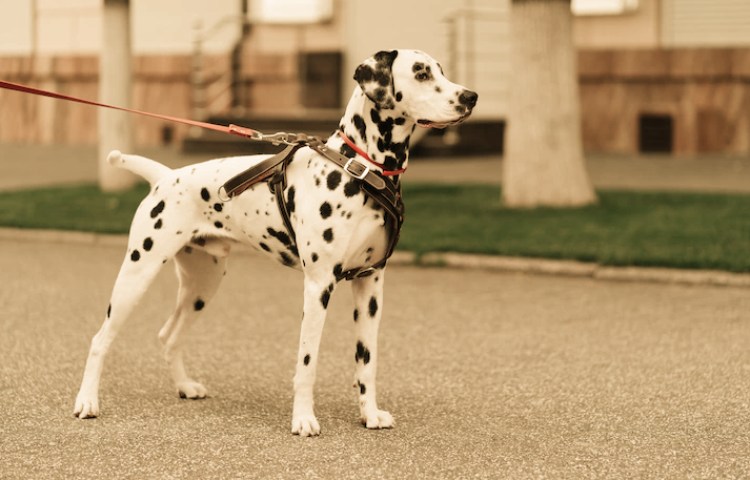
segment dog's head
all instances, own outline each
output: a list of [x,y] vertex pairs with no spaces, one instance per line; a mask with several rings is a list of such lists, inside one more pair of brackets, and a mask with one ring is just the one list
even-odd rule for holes
[[478,99],[478,94],[447,79],[440,64],[424,52],[413,50],[379,51],[356,68],[354,77],[367,97],[381,110],[395,110],[397,115],[404,115],[421,126],[442,128],[462,122],[470,115]]

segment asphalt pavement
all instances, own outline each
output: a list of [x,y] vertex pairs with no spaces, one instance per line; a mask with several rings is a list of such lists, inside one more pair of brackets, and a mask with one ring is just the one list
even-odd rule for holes
[[4,417],[0,425],[0,479],[112,478],[155,479],[185,478],[442,479],[483,478],[750,478],[750,297],[746,288],[702,287],[402,266],[388,268],[379,378],[380,404],[395,416],[395,429],[370,432],[359,425],[353,380],[355,344],[348,284],[342,284],[333,295],[321,350],[315,406],[323,429],[321,437],[304,439],[290,434],[292,385],[301,306],[302,279],[299,273],[243,252],[233,257],[221,290],[190,334],[186,362],[195,377],[209,388],[208,400],[180,400],[173,390],[156,335],[172,308],[177,284],[168,264],[118,338],[106,362],[101,391],[102,416],[94,421],[73,419],[72,410],[90,339],[101,323],[123,252],[120,242],[95,244],[0,240],[0,353],[0,383]]
[[[475,268],[427,268],[396,264],[388,268],[379,378],[380,406],[395,415],[393,430],[369,431],[360,426],[353,379],[355,346],[348,284],[342,284],[332,297],[321,350],[315,406],[324,433],[318,438],[303,439],[290,434],[293,374],[302,304],[302,275],[242,251],[233,256],[222,288],[189,336],[188,369],[209,388],[208,400],[180,400],[174,391],[155,335],[172,310],[177,284],[168,264],[116,341],[106,363],[101,390],[102,416],[94,421],[73,419],[72,410],[90,340],[100,326],[124,251],[123,237],[75,240],[86,235],[15,234],[0,235],[0,391],[4,400],[0,425],[0,479],[168,479],[175,478],[352,479],[575,478],[750,478],[750,295],[747,287],[608,281],[595,278],[501,272]],[[600,188],[750,192],[750,158],[589,157],[591,180]],[[0,145],[0,190],[95,181],[95,148]],[[500,182],[500,156],[414,160],[405,181]],[[205,159],[160,149],[142,152],[175,167]]]

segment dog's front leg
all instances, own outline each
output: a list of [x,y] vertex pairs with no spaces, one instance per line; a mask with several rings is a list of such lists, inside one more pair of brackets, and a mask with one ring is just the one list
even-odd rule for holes
[[298,356],[294,381],[294,400],[292,426],[292,433],[302,436],[314,436],[320,434],[320,427],[314,413],[313,393],[320,341],[326,316],[328,303],[335,286],[335,281],[332,276],[328,282],[313,279],[306,276],[304,283],[304,307]]
[[377,346],[379,325],[382,314],[383,299],[384,269],[370,276],[353,280],[352,285],[355,305],[354,316],[357,338],[355,356],[356,365],[355,386],[358,390],[361,422],[368,428],[372,429],[391,428],[393,424],[393,419],[389,412],[379,409],[376,401]]

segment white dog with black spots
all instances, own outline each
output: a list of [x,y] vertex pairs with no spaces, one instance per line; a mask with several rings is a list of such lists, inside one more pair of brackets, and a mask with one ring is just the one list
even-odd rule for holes
[[[269,156],[263,154],[218,159],[174,170],[142,157],[111,152],[109,162],[140,175],[150,183],[152,189],[136,211],[130,230],[127,252],[112,292],[104,323],[92,341],[74,411],[78,418],[93,418],[100,414],[98,392],[104,359],[113,340],[161,268],[170,258],[175,261],[179,287],[176,309],[158,334],[179,396],[190,399],[206,398],[206,388],[187,374],[183,361],[183,335],[214,295],[226,271],[227,257],[233,244],[248,244],[269,257],[304,272],[304,307],[294,385],[292,432],[301,436],[319,435],[320,427],[314,412],[313,391],[321,337],[328,304],[342,271],[374,263],[384,257],[388,242],[383,209],[362,190],[361,181],[308,147],[299,148],[287,168],[287,181],[284,194],[296,238],[287,231],[273,194],[265,184],[257,184],[228,202],[219,195],[220,188],[227,180]],[[471,113],[477,101],[477,94],[446,79],[440,64],[423,52],[411,50],[381,51],[362,63],[355,71],[356,85],[338,129],[326,142],[327,147],[353,158],[356,151],[344,142],[342,133],[378,165],[367,165],[400,188],[400,175],[408,165],[409,141],[416,125],[440,128],[459,123]],[[369,276],[351,280],[355,306],[353,316],[356,330],[355,377],[361,422],[370,430],[393,427],[392,415],[379,407],[376,399],[377,341],[383,307],[384,267]]]

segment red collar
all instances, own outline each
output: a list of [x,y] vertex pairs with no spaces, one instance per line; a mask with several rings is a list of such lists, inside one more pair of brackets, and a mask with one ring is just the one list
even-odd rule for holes
[[[351,149],[360,156],[379,168],[383,169],[383,165],[378,163],[371,159],[369,155],[355,144],[342,130],[338,130],[338,134]],[[405,172],[406,168],[395,170],[382,170],[382,175],[387,176],[392,176],[399,175]]]

